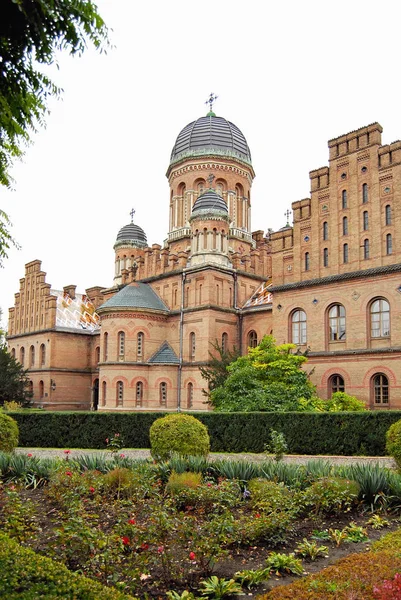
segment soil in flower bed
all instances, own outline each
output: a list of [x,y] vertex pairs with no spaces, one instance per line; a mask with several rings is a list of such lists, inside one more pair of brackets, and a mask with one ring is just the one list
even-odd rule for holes
[[[198,589],[200,580],[212,574],[229,579],[238,571],[266,568],[265,562],[270,552],[291,553],[304,538],[311,540],[314,532],[332,529],[342,530],[352,522],[368,530],[369,541],[373,541],[400,525],[394,518],[388,517],[389,525],[384,529],[376,530],[366,524],[373,513],[354,510],[337,515],[327,515],[317,518],[305,516],[290,523],[284,535],[285,541],[230,542],[228,530],[226,548],[227,553],[208,564],[208,546],[216,543],[213,530],[201,549],[202,539],[195,533],[208,532],[207,525],[213,517],[214,510],[187,504],[175,512],[170,509],[163,512],[163,503],[168,501],[160,481],[153,482],[153,491],[147,492],[153,499],[148,499],[142,489],[141,493],[111,493],[98,485],[102,475],[96,473],[93,480],[66,470],[61,475],[59,481],[50,494],[48,488],[28,490],[9,485],[2,488],[1,499],[0,525],[12,537],[39,553],[60,561],[73,571],[78,570],[87,576],[143,599],[165,598],[168,590]],[[369,547],[369,542],[344,542],[337,546],[332,540],[323,540],[318,543],[328,547],[327,555],[312,561],[303,558],[304,573],[316,573],[345,555],[355,552],[365,552]],[[299,578],[292,575],[283,576],[273,573],[269,579],[258,586],[243,592],[250,598]],[[230,507],[234,519],[254,518],[253,522],[262,517],[244,502],[239,506]],[[180,525],[189,520],[197,542],[192,543],[190,533],[180,531]],[[225,508],[217,507],[217,514],[226,514]],[[185,544],[177,542],[179,535],[187,540]],[[74,488],[71,480],[75,477],[77,481]],[[219,523],[218,515],[215,519],[216,528]]]

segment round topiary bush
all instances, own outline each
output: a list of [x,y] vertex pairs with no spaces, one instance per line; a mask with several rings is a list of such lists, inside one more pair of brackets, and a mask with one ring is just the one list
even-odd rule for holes
[[18,445],[18,441],[19,431],[18,426],[16,421],[6,414],[0,412],[0,451],[7,452],[12,452]]
[[389,455],[393,457],[396,463],[399,470],[401,470],[401,420],[399,420],[392,424],[386,433],[386,450]]
[[151,451],[152,457],[156,460],[167,460],[174,452],[184,456],[197,455],[207,456],[210,450],[210,440],[206,426],[193,416],[182,414],[171,414],[154,421],[150,428],[150,435]]

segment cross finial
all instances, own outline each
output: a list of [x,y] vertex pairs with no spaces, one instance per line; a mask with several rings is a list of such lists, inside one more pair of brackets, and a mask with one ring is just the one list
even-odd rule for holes
[[286,216],[287,221],[286,226],[290,226],[289,221],[289,219],[291,212],[288,208],[287,210],[284,214],[284,216]]
[[207,178],[207,180],[211,189],[213,181],[215,178],[216,177],[212,174],[210,174]]
[[135,209],[133,208],[132,208],[129,214],[130,214],[131,218],[131,223],[133,223],[133,218],[135,213]]
[[210,93],[209,99],[205,102],[205,104],[209,104],[210,110],[210,112],[213,112],[213,102],[219,97],[213,93]]

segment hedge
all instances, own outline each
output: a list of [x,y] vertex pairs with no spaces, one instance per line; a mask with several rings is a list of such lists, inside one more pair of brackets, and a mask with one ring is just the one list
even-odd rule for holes
[[0,533],[0,597],[10,600],[18,599],[33,600],[40,598],[45,598],[49,600],[60,598],[67,600],[136,600],[133,596],[125,594],[113,588],[108,588],[97,582],[76,573],[71,572],[63,565],[43,556],[37,554],[29,548],[22,547],[15,541]]
[[[265,443],[269,440],[271,429],[283,432],[289,447],[288,453],[293,454],[324,455],[354,455],[385,456],[385,434],[391,424],[401,419],[401,411],[368,411],[352,413],[229,413],[205,412],[192,414],[207,426],[211,441],[211,452],[245,452],[258,453],[263,452]],[[18,423],[20,434],[20,447],[86,448],[106,449],[105,439],[118,432],[124,439],[125,447],[136,448],[150,448],[149,429],[154,420],[167,414],[163,412],[131,413],[85,412],[22,412],[10,413]]]

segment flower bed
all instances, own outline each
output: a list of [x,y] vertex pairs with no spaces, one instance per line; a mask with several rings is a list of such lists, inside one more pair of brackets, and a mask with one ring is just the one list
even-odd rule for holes
[[[72,571],[77,571],[117,593],[144,598],[227,597],[242,587],[250,595],[261,593],[284,581],[286,576],[299,576],[306,571],[319,571],[329,560],[366,547],[368,538],[377,540],[387,528],[395,528],[401,497],[401,477],[390,470],[369,466],[334,467],[323,461],[314,461],[305,466],[284,464],[270,460],[259,464],[233,461],[209,461],[202,457],[183,458],[176,456],[167,462],[133,461],[122,455],[89,455],[73,459],[67,450],[62,460],[42,460],[26,455],[0,455],[0,470],[3,483],[0,495],[0,524],[4,533],[20,544],[23,551],[36,551],[36,555],[28,554],[26,560],[35,565],[35,556],[43,555]],[[387,549],[377,546],[376,552],[384,553],[379,563],[384,566],[365,584],[371,587],[396,574],[399,563],[386,564]],[[319,593],[320,578],[308,593]],[[366,557],[365,570],[370,572],[372,563]],[[399,541],[392,537],[395,547]]]

